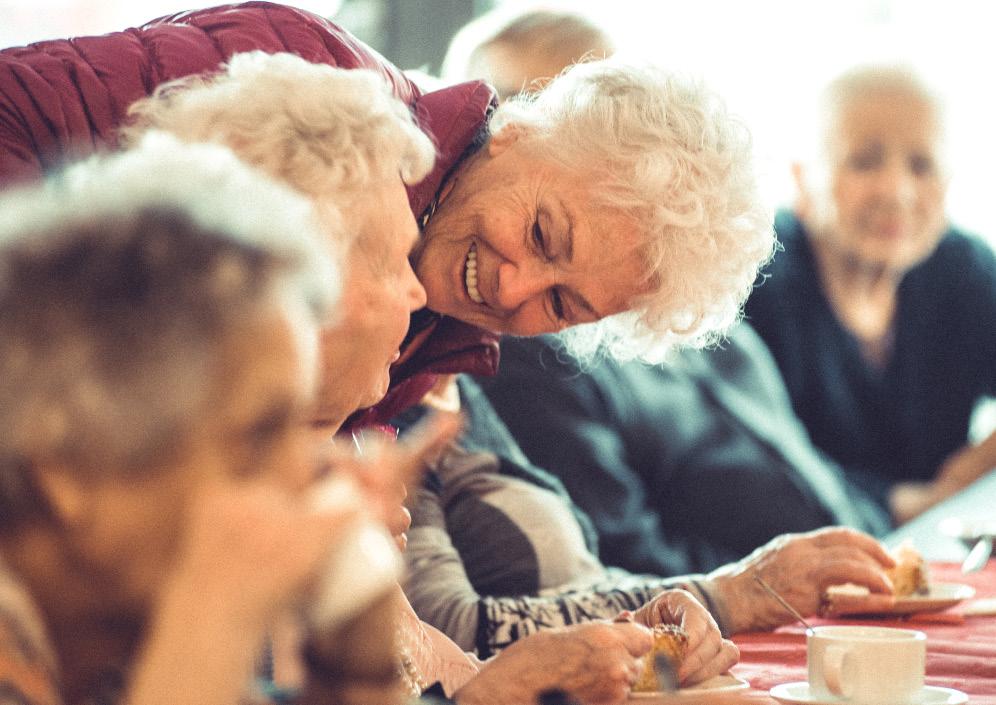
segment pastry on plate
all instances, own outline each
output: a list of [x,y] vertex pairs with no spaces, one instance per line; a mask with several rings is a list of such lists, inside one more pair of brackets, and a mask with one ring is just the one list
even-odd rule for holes
[[896,561],[896,566],[886,572],[894,586],[894,594],[898,597],[903,597],[915,594],[922,595],[929,593],[929,581],[926,567],[923,557],[910,542],[904,542],[890,553]]
[[[927,595],[931,591],[927,568],[923,557],[908,540],[889,552],[896,561],[896,566],[885,571],[894,586],[894,598],[907,598],[914,595]],[[870,593],[868,587],[849,583],[829,587],[822,598],[820,613],[826,615],[854,614],[864,612],[874,613],[880,609],[868,604]]]
[[653,627],[653,648],[644,655],[642,673],[633,687],[633,692],[645,692],[656,691],[660,689],[657,673],[655,667],[657,657],[662,655],[667,658],[676,673],[679,668],[688,650],[688,638],[684,629],[678,625],[668,624],[663,624]]

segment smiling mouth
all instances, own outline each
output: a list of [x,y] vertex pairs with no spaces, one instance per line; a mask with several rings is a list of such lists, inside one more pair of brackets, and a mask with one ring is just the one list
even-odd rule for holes
[[477,244],[472,242],[466,258],[465,264],[464,281],[467,293],[470,299],[477,304],[483,304],[484,300],[480,293],[478,288],[477,267]]

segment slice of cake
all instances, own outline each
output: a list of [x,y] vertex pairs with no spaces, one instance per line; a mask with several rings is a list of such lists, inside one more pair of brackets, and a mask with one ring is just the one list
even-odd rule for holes
[[898,597],[908,596],[914,594],[927,594],[929,590],[929,583],[927,571],[924,559],[911,543],[907,541],[898,546],[891,553],[897,565],[886,572],[894,586],[894,594]]
[[659,655],[667,658],[676,673],[686,654],[688,646],[688,637],[683,628],[677,625],[669,624],[662,624],[653,627],[653,648],[643,656],[643,670],[632,690],[636,692],[648,692],[660,690],[658,675],[655,668],[656,659]]

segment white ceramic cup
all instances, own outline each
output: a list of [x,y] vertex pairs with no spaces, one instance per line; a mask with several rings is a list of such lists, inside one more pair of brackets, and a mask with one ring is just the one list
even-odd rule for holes
[[924,686],[926,647],[926,635],[921,631],[881,627],[857,626],[828,626],[815,628],[807,637],[807,653],[809,688],[813,697],[865,705],[894,705],[912,702]]

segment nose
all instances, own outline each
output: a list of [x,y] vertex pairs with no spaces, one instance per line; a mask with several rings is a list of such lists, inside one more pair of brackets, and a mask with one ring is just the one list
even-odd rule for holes
[[880,170],[876,183],[880,195],[898,205],[907,205],[915,199],[916,193],[916,177],[902,160],[894,159]]
[[408,264],[403,286],[408,303],[409,310],[413,312],[423,308],[427,302],[427,295],[425,289],[419,280],[410,264]]
[[503,261],[498,268],[498,276],[496,296],[496,304],[505,311],[514,311],[533,299],[543,294],[554,282],[554,272],[552,267],[532,259],[517,262]]

